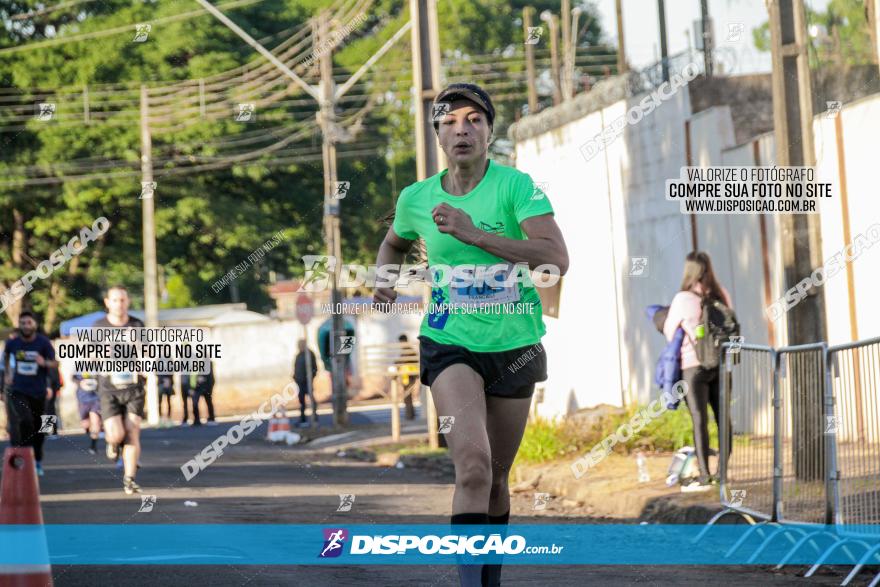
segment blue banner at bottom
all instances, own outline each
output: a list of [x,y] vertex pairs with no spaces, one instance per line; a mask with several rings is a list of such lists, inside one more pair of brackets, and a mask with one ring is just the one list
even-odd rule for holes
[[[0,526],[0,565],[72,564],[77,565],[235,565],[481,564],[492,563],[539,565],[707,565],[776,564],[784,560],[789,564],[812,564],[823,558],[824,564],[851,564],[880,544],[880,526],[720,525],[709,527],[694,525],[557,525],[464,526],[436,525],[179,525],[153,524],[115,525],[94,524],[86,525]],[[880,553],[874,555],[868,564],[880,564]]]

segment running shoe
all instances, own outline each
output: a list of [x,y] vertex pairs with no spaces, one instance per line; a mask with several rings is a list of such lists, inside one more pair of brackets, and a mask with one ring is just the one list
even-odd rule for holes
[[113,461],[117,461],[119,458],[119,449],[118,445],[111,443],[106,443],[106,455],[109,460]]
[[35,465],[37,475],[41,477],[44,476],[44,471],[42,466],[40,462],[36,462]]
[[141,487],[136,483],[132,477],[124,477],[123,481],[123,485],[124,491],[127,495],[131,495],[135,493],[141,493]]
[[690,483],[682,486],[680,491],[684,493],[699,492],[705,492],[710,491],[715,488],[713,486],[710,482],[702,482],[698,480],[695,480]]

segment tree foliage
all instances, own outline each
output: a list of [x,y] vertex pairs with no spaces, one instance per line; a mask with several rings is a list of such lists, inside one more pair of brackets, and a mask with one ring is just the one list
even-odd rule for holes
[[[51,6],[41,0],[0,0],[0,141],[0,180],[51,178],[55,183],[0,184],[0,294],[96,218],[106,216],[113,224],[104,237],[40,282],[22,302],[8,306],[2,319],[14,321],[23,304],[44,315],[46,330],[54,331],[61,320],[101,308],[101,289],[116,282],[129,285],[137,306],[143,281],[139,101],[138,84],[146,84],[159,104],[174,104],[159,87],[178,81],[203,79],[248,64],[249,70],[266,62],[231,31],[209,14],[181,17],[200,8],[197,4],[163,0],[65,2]],[[272,154],[197,173],[173,174],[184,161],[210,161],[233,143],[241,153],[258,138],[282,141],[302,125],[313,123],[317,106],[304,92],[293,89],[270,109],[259,112],[255,123],[243,124],[229,117],[153,128],[156,240],[167,293],[163,308],[243,300],[255,311],[269,311],[274,305],[265,290],[271,273],[285,278],[303,273],[302,255],[323,252],[323,168],[320,156],[321,136],[315,129],[291,145],[313,154],[280,158]],[[409,38],[407,34],[337,108],[340,117],[364,111],[352,141],[339,150],[356,149],[363,141],[382,145],[364,154],[338,158],[338,177],[352,185],[341,205],[344,260],[371,263],[386,229],[381,220],[402,188],[415,180]],[[491,56],[522,50],[522,0],[441,0],[438,5],[444,64],[468,61],[471,55]],[[320,0],[265,0],[253,3],[224,0],[214,3],[255,38],[274,48],[330,2]],[[333,50],[338,84],[363,63],[408,20],[408,1],[376,0],[369,3],[367,19]],[[230,286],[215,290],[210,286],[280,230],[286,238]],[[49,122],[36,120],[32,112],[5,106],[11,103],[36,105],[54,95],[57,100],[55,118]],[[602,36],[594,13],[590,12],[581,44],[596,44]],[[146,43],[132,42],[138,22],[153,25]],[[529,2],[538,9],[558,9],[558,1]],[[507,123],[515,117],[514,106],[500,105]],[[73,177],[85,166],[91,178]],[[28,45],[25,51],[3,52],[18,45]],[[32,175],[22,176],[21,168],[30,167]],[[83,39],[56,43],[81,35]]]

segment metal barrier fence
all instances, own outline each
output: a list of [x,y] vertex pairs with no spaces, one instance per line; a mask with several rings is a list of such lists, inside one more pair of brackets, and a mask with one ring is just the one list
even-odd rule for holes
[[737,352],[725,354],[720,374],[721,429],[719,433],[719,467],[721,482],[721,502],[729,509],[767,520],[773,519],[775,503],[773,486],[774,456],[773,434],[774,428],[774,380],[773,376],[776,354],[771,347],[752,345],[742,345]]
[[880,338],[833,347],[828,350],[827,386],[833,391],[834,412],[826,423],[826,431],[836,439],[836,462],[831,470],[835,472],[832,481],[836,487],[833,509],[836,514],[835,522],[844,525],[880,524],[880,396]]
[[[801,548],[812,547],[818,558],[805,576],[810,576],[840,547],[849,557],[854,567],[841,585],[847,585],[864,565],[880,563],[880,337],[850,344],[829,347],[824,343],[794,346],[775,350],[766,346],[725,344],[719,373],[721,413],[720,450],[721,503],[726,507],[714,517],[696,539],[700,539],[721,516],[731,513],[743,515],[754,526],[729,549],[728,557],[754,534],[763,539],[750,561],[781,535],[793,545],[776,568],[782,567]],[[876,575],[870,587],[880,585],[880,574]]]
[[780,402],[780,426],[777,435],[781,443],[781,491],[778,497],[779,503],[778,520],[812,524],[832,523],[831,493],[827,473],[831,449],[828,445],[834,438],[825,434],[826,415],[830,413],[831,394],[826,393],[825,379],[825,359],[827,347],[824,342],[783,348],[778,351],[779,358],[776,376],[779,382]]

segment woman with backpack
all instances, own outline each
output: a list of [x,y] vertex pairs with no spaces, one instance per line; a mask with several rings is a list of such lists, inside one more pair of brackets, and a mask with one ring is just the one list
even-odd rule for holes
[[709,451],[708,406],[711,406],[716,423],[720,430],[718,361],[723,334],[730,332],[739,332],[732,310],[732,303],[728,291],[721,286],[715,276],[709,255],[700,251],[693,251],[687,255],[680,290],[672,300],[664,325],[664,335],[671,342],[679,326],[686,333],[681,348],[682,379],[686,382],[688,391],[685,400],[693,421],[695,448],[700,476],[694,483],[682,487],[682,491],[705,491],[711,489],[714,480],[709,471]]

